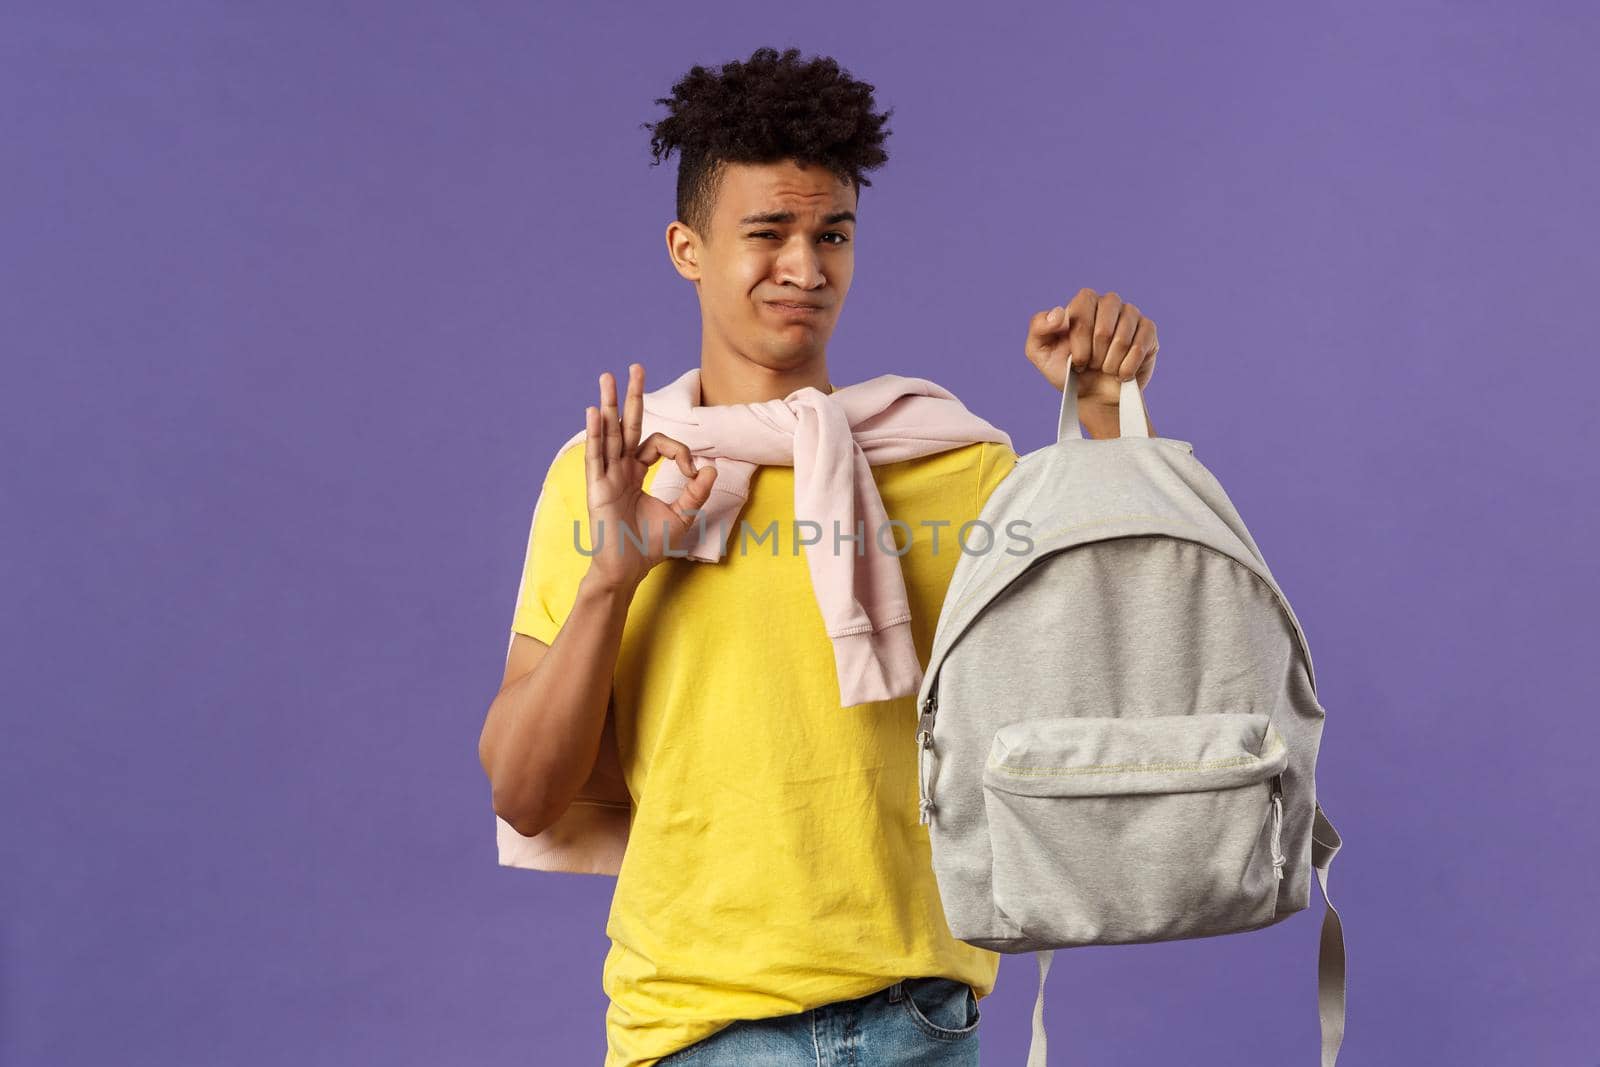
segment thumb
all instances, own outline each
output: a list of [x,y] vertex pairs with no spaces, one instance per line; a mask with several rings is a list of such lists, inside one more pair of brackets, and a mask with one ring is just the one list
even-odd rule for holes
[[1042,368],[1057,349],[1070,323],[1070,317],[1062,307],[1056,307],[1035,314],[1031,319],[1025,346],[1025,352],[1030,360]]
[[670,506],[674,521],[667,539],[668,546],[675,552],[688,548],[697,527],[707,521],[702,509],[708,499],[716,474],[715,466],[709,466],[700,471],[687,483],[677,499]]
[[703,508],[709,497],[718,472],[714,464],[709,464],[696,472],[684,486],[672,507],[685,529],[694,523],[698,516],[686,514],[689,510]]

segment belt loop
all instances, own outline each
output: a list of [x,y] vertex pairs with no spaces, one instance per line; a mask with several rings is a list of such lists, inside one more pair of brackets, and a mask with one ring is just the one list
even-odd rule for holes
[[890,1003],[898,1003],[902,998],[904,994],[904,979],[900,979],[888,988],[888,998]]

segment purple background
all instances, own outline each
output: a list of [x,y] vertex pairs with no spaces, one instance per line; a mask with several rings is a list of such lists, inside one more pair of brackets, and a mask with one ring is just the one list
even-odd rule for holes
[[[1593,336],[1596,18],[1593,6],[1363,2],[1332,5],[1044,4],[944,13],[925,6],[405,4],[10,4],[0,19],[0,343],[4,350],[4,825],[0,875],[0,1054],[5,1064],[599,1064],[606,1000],[599,984],[612,879],[500,869],[476,738],[500,676],[528,520],[543,467],[597,397],[596,374],[640,359],[654,388],[698,361],[698,306],[665,257],[676,163],[650,168],[644,123],[688,65],[742,58],[762,43],[833,55],[894,107],[889,162],[863,196],[854,287],[828,355],[835,381],[895,372],[937,379],[1031,450],[1052,440],[1058,399],[1020,354],[1027,317],[1086,286],[1120,293],[1158,321],[1163,351],[1147,397],[1158,433],[1187,440],[1232,494],[1307,630],[1329,716],[1318,780],[1346,843],[1332,874],[1352,953],[1348,1063],[1590,1064],[1599,1045],[1593,827],[1596,538]],[[1058,1059],[1083,1064],[1314,1062],[1317,897],[1310,911],[1250,936],[1058,955],[1049,995]],[[1022,1062],[1036,966],[1026,955],[1006,960],[981,1033],[986,1064]]]

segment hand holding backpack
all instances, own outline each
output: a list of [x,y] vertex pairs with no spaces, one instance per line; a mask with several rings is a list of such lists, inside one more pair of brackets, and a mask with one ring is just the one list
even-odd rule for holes
[[[1085,439],[1078,424],[1075,372],[1068,367],[1055,443],[1024,456],[991,495],[979,517],[995,534],[989,551],[963,555],[955,567],[918,697],[919,793],[942,904],[954,937],[1000,953],[1036,952],[1040,973],[1028,1067],[1045,1067],[1044,987],[1054,948],[1209,937],[1264,928],[1308,907],[1313,870],[1326,902],[1329,866],[1342,841],[1316,799],[1315,768],[1325,713],[1317,698],[1310,652],[1298,622],[1228,496],[1185,441],[1149,437],[1138,384],[1122,383],[1119,439]],[[1345,956],[1341,920],[1329,901],[1324,916],[1317,972],[1323,1067],[1334,1066],[1345,1027]]]

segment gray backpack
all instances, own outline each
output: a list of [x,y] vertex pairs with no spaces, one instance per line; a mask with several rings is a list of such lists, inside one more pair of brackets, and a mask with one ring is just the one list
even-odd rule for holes
[[[1326,902],[1328,869],[1341,840],[1316,800],[1315,766],[1325,713],[1316,696],[1310,653],[1298,622],[1231,501],[1185,441],[1149,437],[1138,385],[1123,383],[1119,439],[1085,439],[1079,429],[1075,380],[1068,370],[1056,443],[1022,456],[979,515],[993,537],[967,536],[945,599],[918,699],[919,793],[943,909],[955,938],[1000,953],[1036,952],[1040,973],[1028,1067],[1045,1067],[1044,987],[1054,948],[1139,943],[1229,934],[1263,928],[1307,907],[1313,870]],[[1342,925],[1330,901],[1324,915],[1319,954],[1318,993],[1324,1067],[1335,1064],[1345,1025],[1345,964]]]

